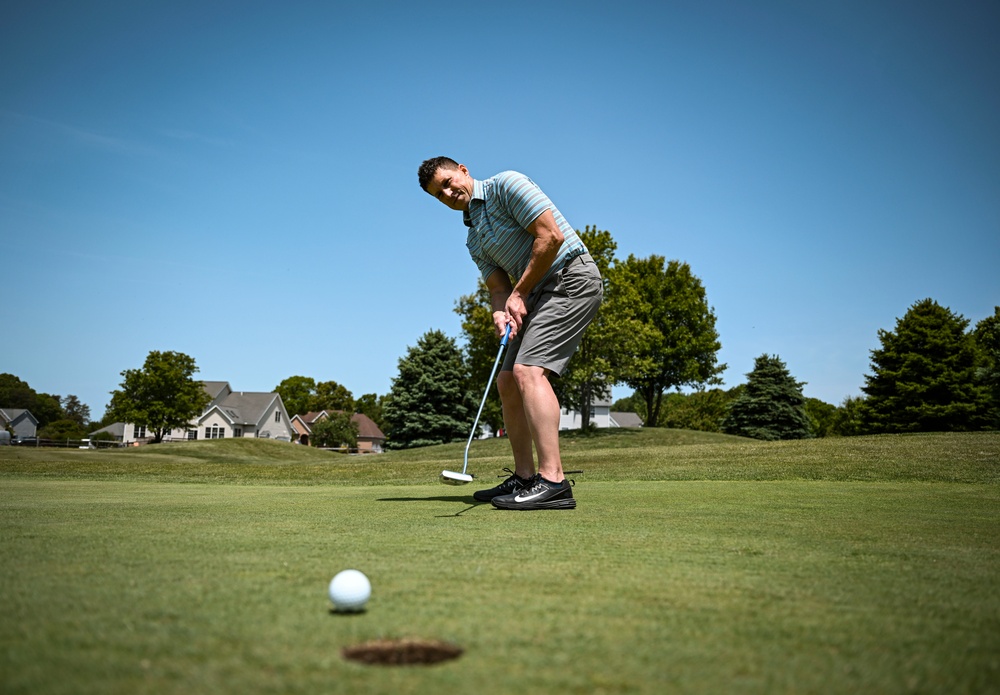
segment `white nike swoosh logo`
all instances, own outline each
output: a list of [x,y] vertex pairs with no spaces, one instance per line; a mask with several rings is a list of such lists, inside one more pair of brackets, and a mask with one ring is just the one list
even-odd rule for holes
[[529,501],[544,494],[547,491],[543,490],[538,493],[532,494],[534,495],[523,496],[519,494],[514,499],[515,502],[522,502]]

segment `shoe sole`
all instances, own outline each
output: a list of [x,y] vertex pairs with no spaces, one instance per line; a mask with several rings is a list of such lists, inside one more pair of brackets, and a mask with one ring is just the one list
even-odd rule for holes
[[542,502],[534,502],[525,504],[521,504],[514,502],[508,503],[502,502],[498,503],[496,499],[492,500],[493,506],[498,509],[523,511],[557,509],[576,509],[576,502],[575,498],[564,498],[562,499],[550,500]]

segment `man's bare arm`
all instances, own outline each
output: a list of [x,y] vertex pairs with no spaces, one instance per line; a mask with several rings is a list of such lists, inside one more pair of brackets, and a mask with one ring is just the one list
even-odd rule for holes
[[527,230],[534,238],[530,259],[523,274],[508,296],[504,308],[509,318],[514,324],[514,331],[519,330],[527,311],[524,300],[550,269],[564,240],[564,236],[557,224],[551,210],[546,210],[529,225]]

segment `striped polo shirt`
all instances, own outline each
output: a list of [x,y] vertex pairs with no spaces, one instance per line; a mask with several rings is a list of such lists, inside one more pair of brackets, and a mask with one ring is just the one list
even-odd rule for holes
[[541,286],[570,259],[588,251],[581,239],[550,200],[532,180],[518,172],[506,171],[482,181],[475,180],[469,208],[464,214],[464,222],[468,226],[467,247],[484,280],[498,269],[502,269],[517,282],[524,272],[529,262],[534,238],[526,229],[545,210],[551,210],[557,224],[564,236],[564,241],[550,269],[537,286]]

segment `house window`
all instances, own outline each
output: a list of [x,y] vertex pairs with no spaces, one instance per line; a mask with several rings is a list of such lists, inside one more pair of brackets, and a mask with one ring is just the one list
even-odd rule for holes
[[198,433],[196,429],[189,429],[186,433],[186,438],[190,441],[197,440]]
[[280,422],[281,420],[280,411],[276,411],[275,414],[275,422]]
[[233,436],[238,438],[243,436],[242,428],[234,428],[234,431]]
[[217,425],[213,425],[205,428],[205,439],[219,439],[224,438],[225,431],[223,427]]
[[134,434],[133,439],[141,439],[146,437],[146,427],[141,425],[135,425],[134,430]]

